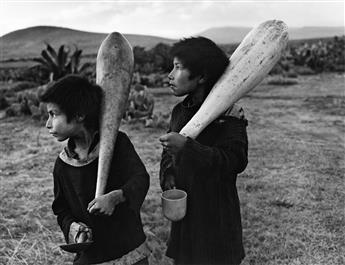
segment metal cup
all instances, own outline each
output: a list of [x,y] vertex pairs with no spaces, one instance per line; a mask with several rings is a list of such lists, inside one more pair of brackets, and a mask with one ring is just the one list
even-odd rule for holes
[[185,191],[177,189],[173,189],[165,191],[161,194],[161,195],[163,214],[166,218],[172,221],[178,221],[180,220],[184,217],[186,213],[187,203],[187,194]]

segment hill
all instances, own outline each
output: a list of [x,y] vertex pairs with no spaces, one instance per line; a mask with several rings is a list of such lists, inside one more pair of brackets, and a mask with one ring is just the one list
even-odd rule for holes
[[[241,42],[244,37],[252,28],[246,27],[218,27],[216,28],[211,28],[197,34],[195,35],[207,37],[211,39],[217,43],[222,44],[237,43]],[[303,27],[299,28],[289,28],[290,40],[313,39],[320,38],[324,38],[344,35],[344,27]]]
[[[48,26],[37,26],[11,32],[1,37],[0,38],[1,56],[0,60],[2,61],[10,59],[14,59],[38,57],[42,49],[44,49],[46,41],[56,48],[63,44],[66,44],[72,47],[75,44],[83,50],[83,55],[95,55],[103,39],[106,37],[107,33],[98,33],[75,30],[67,28]],[[174,42],[175,40],[153,36],[146,35],[124,34],[132,46],[141,46],[147,48],[151,48],[160,42],[170,44]]]
[[[14,31],[0,37],[0,62],[13,59],[16,60],[28,58],[38,57],[46,42],[50,43],[54,47],[56,48],[63,44],[73,47],[74,43],[83,50],[83,56],[94,58],[97,52],[102,40],[106,37],[107,33],[100,33],[81,31],[67,28],[48,26],[37,26]],[[252,29],[248,27],[221,27],[217,28],[212,28],[193,35],[196,36],[204,36],[209,38],[219,44],[235,44],[241,42],[246,34]],[[300,28],[289,28],[290,40],[314,39],[332,37],[338,35],[344,35],[344,27],[304,27]],[[151,48],[160,43],[171,44],[177,40],[154,36],[130,34],[124,34],[132,46],[139,46],[147,48]]]

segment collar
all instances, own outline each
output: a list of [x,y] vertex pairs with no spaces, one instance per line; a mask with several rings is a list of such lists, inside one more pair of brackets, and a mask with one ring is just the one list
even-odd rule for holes
[[189,109],[196,108],[200,108],[200,107],[202,104],[202,102],[198,104],[195,103],[190,95],[188,95],[182,102],[182,106],[185,108]]
[[92,141],[88,151],[88,156],[84,159],[80,160],[78,155],[75,151],[75,145],[74,141],[70,138],[67,143],[67,144],[64,148],[59,155],[60,159],[61,159],[66,163],[70,165],[78,167],[83,166],[89,164],[94,161],[98,157],[99,151],[99,133],[98,131],[94,133]]

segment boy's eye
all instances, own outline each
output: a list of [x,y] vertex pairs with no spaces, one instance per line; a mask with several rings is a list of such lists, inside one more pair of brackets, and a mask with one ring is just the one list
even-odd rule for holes
[[49,116],[53,117],[57,116],[56,115],[54,112],[50,111],[48,113]]

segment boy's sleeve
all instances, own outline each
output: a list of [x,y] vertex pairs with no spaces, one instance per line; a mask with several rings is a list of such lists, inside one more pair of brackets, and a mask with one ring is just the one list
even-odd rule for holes
[[57,217],[57,221],[64,235],[64,236],[66,243],[68,243],[70,224],[71,226],[72,222],[76,221],[75,219],[70,212],[70,210],[64,196],[59,178],[59,174],[57,172],[56,167],[56,163],[55,165],[53,174],[54,182],[54,200],[52,204],[52,209],[54,213]]
[[126,158],[122,161],[126,163],[124,171],[122,176],[125,180],[125,184],[121,188],[123,192],[124,196],[129,204],[130,208],[139,213],[143,202],[146,196],[149,186],[149,176],[144,165],[139,156],[135,150],[133,145],[125,133],[119,149],[122,151],[121,156]]
[[175,175],[173,158],[167,151],[163,150],[161,157],[160,168],[159,176],[160,180],[160,185],[162,190],[166,190],[164,186],[167,179],[168,178],[174,178]]
[[217,177],[225,175],[226,177],[230,173],[237,174],[243,171],[247,165],[248,161],[247,157],[248,153],[248,143],[246,129],[247,121],[235,118],[231,118],[229,121],[225,122],[222,128],[222,133],[215,146],[206,146],[201,144],[195,140],[188,138],[184,147],[178,155],[176,161],[178,169],[181,170],[187,169],[192,170],[196,170],[206,172],[212,172],[212,175]]
[[[161,155],[160,168],[159,174],[161,190],[162,188],[163,192],[165,189],[165,182],[166,182],[168,178],[174,179],[175,177],[175,172],[173,156],[169,154],[166,150],[163,150]],[[171,131],[171,125],[170,123],[167,133],[170,133]]]

